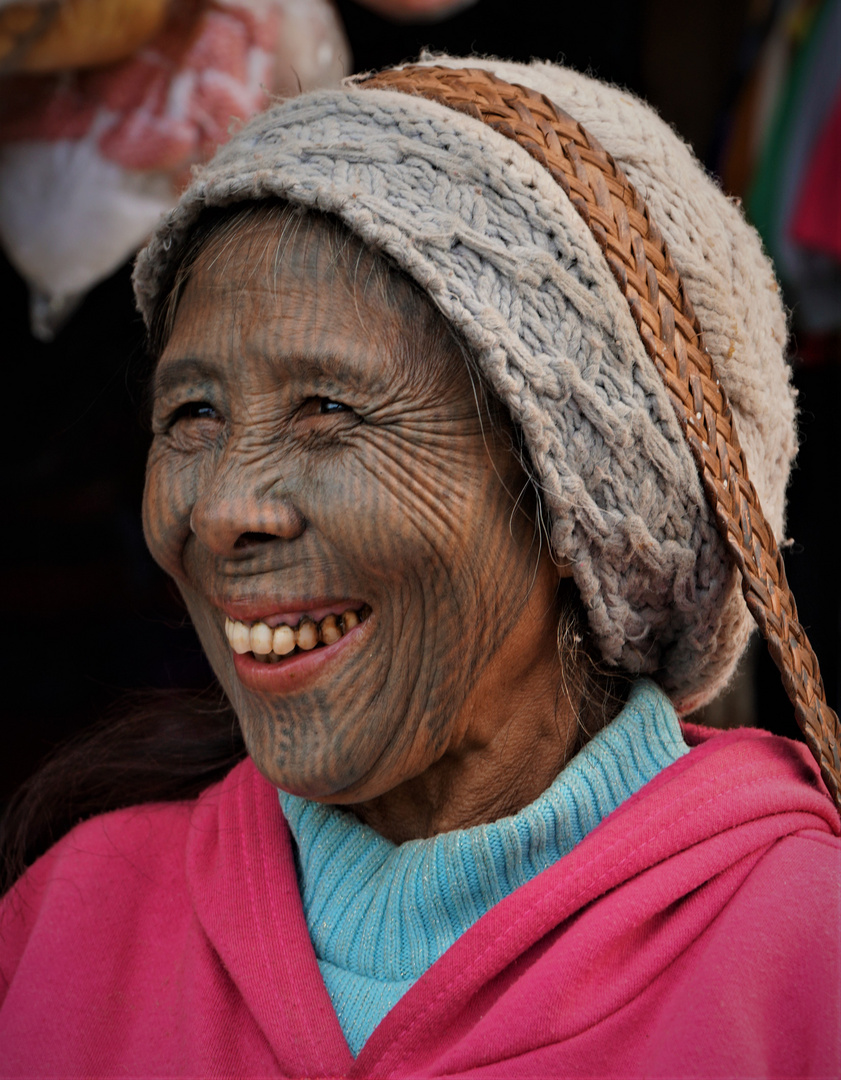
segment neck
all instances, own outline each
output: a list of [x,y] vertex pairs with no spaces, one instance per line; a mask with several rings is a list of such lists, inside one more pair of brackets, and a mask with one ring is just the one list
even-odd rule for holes
[[572,755],[572,750],[560,745],[557,738],[548,737],[536,743],[532,740],[520,757],[521,771],[512,778],[506,755],[495,753],[496,746],[489,746],[458,758],[448,754],[423,775],[380,797],[348,807],[364,823],[395,844],[432,837],[441,833],[487,824],[515,814],[536,800],[549,785]]

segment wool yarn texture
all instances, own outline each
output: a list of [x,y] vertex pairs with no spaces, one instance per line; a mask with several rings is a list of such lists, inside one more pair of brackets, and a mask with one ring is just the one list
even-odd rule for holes
[[[728,682],[752,628],[735,569],[718,534],[680,424],[597,241],[557,183],[522,147],[478,120],[424,99],[393,91],[363,89],[351,79],[341,89],[312,92],[275,105],[242,128],[197,175],[137,260],[134,279],[138,304],[147,322],[171,288],[177,256],[204,209],[275,197],[338,217],[349,230],[411,277],[445,317],[523,433],[549,518],[554,552],[570,563],[603,661],[629,673],[654,675],[684,714],[711,699]],[[774,273],[756,234],[676,135],[649,107],[629,93],[552,63],[522,64],[426,55],[423,63],[479,67],[543,93],[599,140],[644,198],[673,255],[733,410],[752,479],[777,540],[782,537],[786,483],[796,448],[794,396],[785,359],[786,321]]]

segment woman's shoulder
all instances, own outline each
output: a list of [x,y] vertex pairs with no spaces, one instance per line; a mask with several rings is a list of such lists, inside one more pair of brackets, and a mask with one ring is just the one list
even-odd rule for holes
[[75,928],[83,939],[90,927],[135,926],[138,932],[173,918],[179,906],[188,908],[187,867],[195,828],[213,829],[213,813],[239,786],[251,779],[246,763],[239,764],[227,777],[191,800],[145,804],[120,809],[82,821],[35,862],[0,901],[0,982],[9,980],[26,945],[33,935],[55,934],[68,941]]
[[681,720],[681,730],[690,752],[660,773],[644,790],[644,797],[649,800],[656,794],[655,802],[665,801],[684,811],[695,813],[709,809],[720,826],[721,808],[726,806],[733,816],[730,825],[782,813],[803,814],[802,828],[810,817],[814,826],[841,835],[841,818],[828,793],[817,764],[805,745],[758,728],[715,729]]
[[[31,867],[0,904],[0,1074],[19,1076],[210,1075],[220,1060],[230,1060],[230,1075],[269,1075],[272,1050],[245,1000],[255,989],[258,1000],[266,975],[266,939],[286,956],[289,936],[279,943],[270,901],[278,897],[279,885],[261,907],[273,866],[287,896],[295,886],[293,857],[283,829],[277,793],[246,760],[193,801],[138,806],[93,818],[78,826]],[[264,926],[255,928],[255,906],[271,909]],[[269,867],[262,876],[254,867],[261,858]],[[269,995],[274,1016],[277,999]],[[208,1020],[196,1025],[195,1014]]]

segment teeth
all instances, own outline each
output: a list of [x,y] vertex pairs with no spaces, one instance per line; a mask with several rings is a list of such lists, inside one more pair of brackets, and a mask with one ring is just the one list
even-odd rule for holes
[[297,648],[304,651],[310,651],[320,643],[332,645],[371,614],[371,608],[366,603],[359,612],[350,608],[339,616],[329,614],[317,624],[307,616],[302,617],[296,629],[281,623],[273,629],[260,620],[250,626],[226,617],[225,624],[226,637],[234,651],[240,654],[251,652],[259,662],[276,663],[284,656],[291,654]]
[[321,641],[325,644],[329,645],[334,643],[340,639],[344,634],[338,625],[336,616],[331,614],[325,617],[319,625],[318,630]]
[[273,631],[264,623],[258,622],[251,627],[250,634],[250,639],[251,651],[258,655],[267,655],[272,652],[273,642]]
[[282,624],[275,629],[273,637],[273,652],[279,656],[283,656],[293,651],[296,645],[295,637],[295,633],[291,627],[287,625]]
[[230,642],[235,652],[239,654],[243,654],[251,650],[250,633],[249,628],[241,623],[237,622],[231,624],[231,629]]
[[315,623],[305,616],[301,621],[296,632],[296,642],[299,648],[308,652],[317,645],[319,640],[318,629]]

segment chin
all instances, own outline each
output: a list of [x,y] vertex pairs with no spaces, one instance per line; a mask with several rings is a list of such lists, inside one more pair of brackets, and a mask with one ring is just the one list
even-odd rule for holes
[[367,786],[363,777],[356,771],[350,776],[325,775],[319,772],[309,772],[303,775],[299,771],[293,773],[288,769],[271,762],[266,763],[258,752],[252,754],[249,748],[250,755],[259,772],[275,787],[290,794],[313,801],[340,805],[357,801],[371,796],[364,790]]

